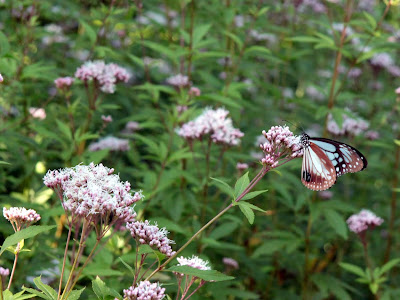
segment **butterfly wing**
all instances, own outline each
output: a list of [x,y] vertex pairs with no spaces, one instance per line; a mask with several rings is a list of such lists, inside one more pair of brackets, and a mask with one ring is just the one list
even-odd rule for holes
[[354,173],[362,170],[366,168],[368,163],[366,159],[362,153],[356,149],[349,145],[329,139],[321,138],[310,138],[310,143],[312,142],[322,150],[326,155],[331,162],[336,172],[337,177],[347,173]]
[[325,190],[331,187],[336,181],[337,175],[334,167],[331,161],[328,157],[324,150],[323,150],[316,144],[310,140],[308,146],[304,148],[301,176],[302,183],[308,188],[312,190],[320,191]]

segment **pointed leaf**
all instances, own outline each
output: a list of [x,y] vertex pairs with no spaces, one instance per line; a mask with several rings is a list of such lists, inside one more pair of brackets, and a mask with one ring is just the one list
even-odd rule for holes
[[364,270],[361,268],[355,265],[347,263],[341,262],[338,264],[344,269],[356,275],[357,275],[362,278],[366,278],[366,274]]
[[41,276],[34,278],[34,280],[33,280],[38,289],[40,290],[51,299],[57,300],[58,294],[53,288],[48,285],[43,283],[41,280]]
[[247,193],[241,200],[248,200],[253,198],[259,195],[268,191],[269,190],[262,190],[260,191],[256,191]]
[[250,208],[249,203],[243,201],[239,201],[241,202],[238,202],[239,207],[242,212],[246,217],[251,225],[252,223],[253,225],[255,216],[253,210]]
[[380,268],[379,277],[394,267],[398,264],[400,263],[400,258],[396,258],[394,259],[393,259],[388,262]]
[[166,270],[181,273],[187,275],[194,276],[207,281],[216,281],[214,282],[222,281],[231,280],[235,278],[231,276],[228,276],[215,270],[199,270],[199,269],[188,266],[174,266]]
[[0,255],[9,247],[15,245],[19,242],[24,239],[27,239],[35,236],[40,233],[48,231],[56,227],[56,225],[48,226],[40,225],[33,225],[31,226],[13,234],[7,237],[4,242],[1,248]]
[[235,195],[233,188],[231,187],[225,182],[221,180],[216,178],[211,177],[209,178],[215,181],[215,183],[214,184],[220,188],[220,190],[227,194],[231,195],[233,198]]
[[234,193],[236,199],[248,186],[250,182],[249,179],[248,173],[247,171],[244,175],[239,178],[235,184]]
[[336,232],[338,234],[344,238],[345,239],[347,239],[348,235],[347,225],[342,216],[335,211],[335,210],[328,209],[324,211],[324,214],[328,223]]

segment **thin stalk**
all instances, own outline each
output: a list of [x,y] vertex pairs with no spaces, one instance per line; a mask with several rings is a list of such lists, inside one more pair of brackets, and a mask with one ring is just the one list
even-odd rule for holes
[[187,300],[188,299],[200,289],[204,284],[204,282],[202,283],[200,283],[190,295],[186,298],[183,300]]
[[[146,279],[147,280],[148,280],[156,273],[161,270],[165,268],[166,265],[170,262],[180,253],[195,239],[206,229],[218,219],[235,204],[231,203],[213,218],[193,235],[174,255],[169,258],[160,266],[151,273]],[[264,166],[257,176],[257,180],[252,180],[252,181],[245,190],[235,201],[235,202],[239,202],[244,196],[246,193],[245,191],[248,191],[257,184],[262,177],[269,171],[269,168],[265,167]]]
[[[146,56],[146,50],[144,44],[143,45],[144,39],[142,27],[140,22],[137,22],[137,26],[138,26],[141,43],[142,57],[143,60]],[[134,0],[137,8],[139,18],[142,14],[142,9],[143,5],[141,0]],[[144,63],[144,69],[146,80],[146,81],[150,83],[151,81],[150,77],[149,68],[148,64]]]
[[190,83],[191,79],[191,68],[192,64],[193,48],[193,36],[194,22],[195,2],[194,0],[191,1],[190,10],[190,25],[189,34],[190,38],[189,43],[189,54],[187,64],[187,75]]
[[[76,284],[79,279],[80,276],[83,270],[87,265],[92,258],[94,253],[100,242],[100,241],[101,240],[97,239],[96,243],[91,251],[89,255],[80,269],[78,273],[69,290],[69,291],[64,299],[68,299],[70,293],[71,293],[73,288]],[[63,299],[62,297],[61,299]]]
[[72,229],[72,223],[69,224],[69,229],[67,239],[65,248],[63,261],[61,274],[60,277],[58,295],[57,300],[59,300],[60,299],[62,286],[62,281],[65,269],[66,261],[68,253],[68,249],[71,235]]
[[78,249],[74,262],[70,271],[70,275],[69,276],[63,292],[60,299],[66,299],[68,298],[64,298],[65,293],[70,289],[70,284],[74,275],[74,272],[79,262],[79,259],[84,247],[84,237],[87,235],[85,234],[88,227],[88,224],[85,220],[83,223],[82,233],[81,231],[81,236]]
[[[309,263],[310,243],[310,239],[312,227],[312,221],[311,212],[309,212],[309,213],[306,232],[305,237],[305,256],[304,269],[304,273],[302,291],[302,299],[306,300],[308,297],[309,274]],[[315,191],[312,198],[312,202],[314,202],[316,198],[316,194]]]
[[398,178],[397,171],[399,167],[400,161],[400,147],[397,147],[396,151],[394,169],[394,173],[392,183],[392,187],[391,208],[389,224],[387,241],[386,248],[384,256],[384,261],[382,262],[386,263],[389,261],[391,249],[393,241],[393,236],[395,224],[396,217],[397,201],[397,193],[394,189],[398,187]]
[[15,251],[15,257],[12,270],[9,281],[7,288],[8,289],[10,289],[13,278],[15,271],[19,255],[20,247],[20,243],[18,243]]
[[[346,13],[344,18],[343,27],[340,38],[338,50],[336,56],[333,75],[329,95],[328,105],[328,109],[330,110],[334,107],[335,93],[335,88],[339,73],[339,68],[342,57],[342,50],[345,42],[347,26],[349,21],[350,21],[352,13],[352,0],[347,0],[346,5],[346,10],[345,8]],[[327,126],[325,125],[324,133],[323,136],[326,136],[327,132]],[[326,125],[328,122],[328,115],[329,117],[328,113],[326,116],[325,123]]]
[[[364,45],[362,49],[360,50],[358,54],[353,60],[349,68],[345,74],[343,78],[347,78],[349,73],[356,64],[357,64],[358,60],[364,52],[369,43],[370,43],[375,36],[376,35],[372,34],[371,35]],[[384,19],[389,11],[390,7],[391,7],[392,3],[390,0],[387,5],[383,14],[377,24],[375,30],[374,28],[374,32],[377,32],[380,28]],[[348,82],[345,80],[343,81],[342,81],[334,96],[334,98],[336,98],[343,88],[345,83]]]
[[[184,32],[185,28],[185,2],[183,1],[181,1],[181,8],[180,15],[181,21],[180,19],[181,25],[180,23],[182,32]],[[182,55],[180,58],[180,65],[179,70],[182,75],[184,72],[184,58]],[[180,46],[183,50],[185,46],[185,44],[183,34],[181,34],[180,37]]]
[[211,138],[209,138],[206,152],[206,172],[205,177],[206,181],[203,187],[203,203],[201,215],[201,223],[204,223],[204,219],[205,219],[208,202],[208,196],[207,198],[208,190],[208,182],[210,174],[210,155],[212,142]]

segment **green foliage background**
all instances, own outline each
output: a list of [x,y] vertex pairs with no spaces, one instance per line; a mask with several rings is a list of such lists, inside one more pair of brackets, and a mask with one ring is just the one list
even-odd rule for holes
[[[58,225],[58,229],[25,241],[25,247],[32,251],[22,253],[15,277],[14,291],[19,291],[22,285],[34,287],[32,278],[42,274],[54,288],[58,283],[57,266],[61,265],[66,231],[63,227],[63,211],[58,200],[41,182],[46,170],[100,162],[114,169],[137,190],[142,189],[147,198],[135,208],[142,218],[153,220],[168,229],[177,249],[232,200],[211,177],[221,179],[232,186],[242,174],[236,170],[237,162],[249,163],[250,179],[262,168],[252,153],[261,153],[255,141],[262,131],[289,121],[305,128],[310,134],[338,139],[359,149],[368,158],[368,168],[361,173],[342,176],[331,190],[330,200],[305,188],[300,181],[301,160],[296,160],[269,173],[257,186],[257,190],[269,190],[249,201],[267,212],[255,211],[255,221],[251,226],[238,207],[232,208],[184,251],[183,256],[197,255],[210,261],[214,269],[235,276],[234,280],[206,284],[192,299],[373,299],[372,287],[356,281],[356,275],[339,264],[345,262],[366,269],[362,245],[357,236],[349,232],[345,220],[362,208],[370,209],[385,220],[382,226],[368,233],[368,249],[372,267],[380,267],[390,259],[397,258],[400,245],[397,200],[400,152],[399,147],[399,97],[395,92],[400,78],[370,62],[377,53],[392,56],[392,66],[398,62],[400,45],[399,6],[379,1],[369,1],[365,8],[362,1],[194,1],[181,0],[149,1],[21,1],[3,1],[0,5],[0,72],[4,78],[0,88],[0,196],[3,207],[22,206],[35,209],[42,216],[41,225]],[[87,129],[85,125],[90,109],[83,84],[76,80],[68,97],[56,90],[53,81],[59,76],[72,76],[83,61],[99,59],[126,67],[134,77],[128,84],[118,84],[115,94],[103,94]],[[126,232],[114,236],[86,270],[79,284],[85,288],[82,298],[95,298],[90,282],[98,275],[107,285],[120,293],[132,283],[131,274],[119,258],[133,267],[135,244]],[[207,165],[206,142],[193,142],[193,151],[175,131],[178,126],[197,117],[206,106],[223,107],[229,110],[235,126],[245,133],[240,146],[228,148],[212,145]],[[329,112],[341,127],[343,115],[368,120],[370,129],[379,132],[379,139],[369,140],[363,135],[332,136],[325,130]],[[88,151],[87,145],[108,134],[130,139],[130,150],[126,152]],[[399,299],[399,269],[393,268],[374,296],[383,299]],[[202,90],[199,97],[188,97],[188,89],[177,90],[166,84],[166,78],[179,73],[189,76],[192,85]],[[153,277],[164,284],[173,299],[177,281],[169,272],[162,272]],[[120,134],[128,120],[138,122],[141,129],[132,134]],[[222,261],[222,257],[231,257],[239,262],[239,270],[227,270]],[[43,120],[31,117],[29,107],[45,108],[46,116]],[[6,251],[0,258],[1,266],[12,268],[13,255]],[[0,230],[4,238],[12,233],[12,227],[1,217]],[[102,130],[101,115],[111,115],[114,121]],[[362,73],[358,78],[348,77],[347,70],[357,67]],[[342,30],[337,30],[344,21],[352,31],[341,38]],[[51,23],[62,27],[62,33],[50,33],[48,27]],[[318,3],[325,6],[325,12],[317,12],[308,3]],[[188,105],[188,110],[181,114],[177,112],[177,105]],[[147,65],[145,56],[155,59]],[[298,135],[302,130],[290,127]],[[310,93],[310,86],[319,93]]]

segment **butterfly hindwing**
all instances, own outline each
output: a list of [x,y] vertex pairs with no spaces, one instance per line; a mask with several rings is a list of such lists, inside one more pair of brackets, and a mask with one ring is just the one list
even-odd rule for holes
[[331,162],[335,169],[337,177],[347,173],[354,173],[362,170],[366,168],[368,163],[364,156],[361,152],[349,145],[329,139],[321,138],[310,138],[310,142],[316,145],[324,152]]
[[309,189],[318,191],[325,190],[331,187],[336,181],[336,177],[337,177],[335,169],[332,163],[325,152],[319,146],[315,144],[310,140],[308,146],[304,148],[304,152],[303,159],[301,177],[302,183]]

